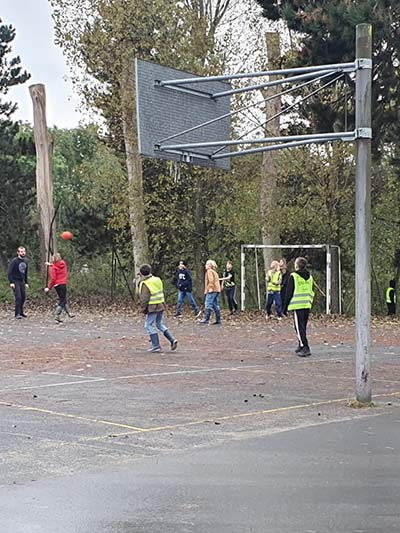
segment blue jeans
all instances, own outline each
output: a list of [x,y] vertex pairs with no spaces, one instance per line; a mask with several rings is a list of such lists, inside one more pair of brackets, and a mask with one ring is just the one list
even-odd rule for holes
[[159,331],[160,330],[163,334],[168,329],[164,324],[162,320],[163,318],[163,310],[158,312],[149,313],[146,315],[145,326],[146,329],[150,336],[151,335],[157,333],[155,328],[154,323]]
[[178,295],[177,310],[176,314],[181,316],[183,304],[186,298],[187,297],[191,306],[193,310],[196,314],[199,312],[199,308],[193,296],[192,292],[189,292],[178,290]]
[[212,310],[214,310],[215,314],[216,322],[219,323],[221,319],[220,306],[219,308],[218,302],[219,292],[212,292],[207,294],[206,293],[205,304],[205,313],[204,320],[208,321],[210,318]]
[[271,291],[267,293],[266,313],[269,317],[271,314],[271,308],[274,301],[275,303],[275,307],[278,317],[282,317],[282,308],[281,295],[279,291]]

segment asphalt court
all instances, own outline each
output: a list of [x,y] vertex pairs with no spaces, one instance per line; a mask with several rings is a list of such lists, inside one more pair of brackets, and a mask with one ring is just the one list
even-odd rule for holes
[[354,326],[350,321],[326,322],[316,320],[309,326],[313,357],[301,360],[292,352],[295,341],[291,321],[281,323],[243,320],[225,320],[223,327],[201,326],[189,319],[177,323],[168,317],[167,322],[179,341],[178,351],[170,352],[165,341],[163,354],[148,354],[148,344],[141,318],[110,315],[100,317],[82,316],[62,326],[53,325],[50,315],[33,317],[17,324],[2,314],[0,366],[0,460],[4,473],[3,484],[19,484],[45,477],[100,469],[107,465],[121,464],[149,456],[308,427],[388,413],[400,408],[400,323],[381,323],[374,328],[372,349],[375,409],[350,409],[346,399],[354,397]]

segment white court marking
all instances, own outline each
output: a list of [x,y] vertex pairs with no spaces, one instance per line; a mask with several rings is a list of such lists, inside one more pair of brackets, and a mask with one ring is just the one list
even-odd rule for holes
[[152,373],[146,374],[139,374],[106,378],[99,378],[82,379],[83,376],[74,376],[78,380],[65,382],[36,385],[17,387],[11,387],[0,389],[0,392],[6,392],[22,390],[38,389],[52,387],[59,387],[71,385],[77,385],[86,383],[96,383],[100,382],[139,378],[171,376],[172,375],[184,375],[229,371],[239,371],[244,369],[260,367],[262,365],[248,365],[241,367],[222,367],[191,370]]
[[[53,372],[42,372],[37,375],[40,375],[65,376],[77,378],[77,380],[64,382],[35,385],[16,387],[7,387],[0,390],[0,392],[6,392],[22,390],[28,390],[55,387],[66,387],[64,386],[92,383],[106,382],[131,379],[180,375],[190,375],[217,372],[234,371],[246,371],[263,374],[276,374],[290,376],[295,374],[287,372],[282,372],[275,370],[267,370],[261,365],[244,365],[239,367],[198,368],[198,369],[163,372],[158,372],[143,374],[138,374],[110,377],[106,378],[91,376],[87,376],[68,374],[64,374]],[[335,376],[317,375],[314,377],[333,379],[354,380],[354,376]],[[375,378],[373,381],[383,383],[399,383],[399,380],[392,380]],[[295,375],[300,377],[306,377],[306,374]],[[25,377],[23,376],[14,376],[17,377]]]

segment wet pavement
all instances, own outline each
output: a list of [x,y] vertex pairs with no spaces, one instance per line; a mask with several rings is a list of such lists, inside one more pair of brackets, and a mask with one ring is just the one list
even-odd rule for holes
[[141,317],[104,313],[100,316],[84,315],[62,325],[53,324],[49,315],[34,316],[18,323],[3,313],[0,317],[0,463],[2,473],[0,487],[0,532],[29,531],[91,532],[104,531],[213,531],[294,531],[400,531],[399,512],[392,499],[399,501],[400,347],[400,322],[374,321],[372,355],[374,409],[355,409],[348,407],[347,400],[354,397],[354,324],[348,320],[313,319],[309,328],[313,356],[303,360],[292,353],[295,342],[291,321],[266,321],[247,317],[225,321],[223,327],[201,326],[189,318],[177,322],[167,317],[167,323],[179,339],[178,351],[170,352],[164,338],[164,354],[149,354]]

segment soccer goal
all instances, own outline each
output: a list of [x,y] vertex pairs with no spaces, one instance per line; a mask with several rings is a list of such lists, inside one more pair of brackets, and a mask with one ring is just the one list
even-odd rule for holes
[[[290,271],[294,269],[291,264],[298,255],[303,255],[309,260],[311,272],[315,280],[315,292],[319,294],[319,299],[324,298],[324,306],[326,314],[337,313],[341,314],[342,310],[341,281],[341,260],[340,247],[336,245],[324,244],[314,244],[298,245],[291,244],[281,245],[242,244],[241,249],[241,310],[246,310],[246,297],[251,291],[253,300],[260,310],[265,306],[265,278],[263,251],[267,249],[282,251],[283,255],[287,260]],[[269,270],[269,264],[265,268]],[[280,256],[275,259],[280,260]],[[252,278],[252,283],[248,282]]]

